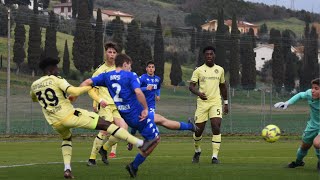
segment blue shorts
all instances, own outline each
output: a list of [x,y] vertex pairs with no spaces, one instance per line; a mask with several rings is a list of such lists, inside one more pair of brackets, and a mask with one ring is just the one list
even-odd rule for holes
[[147,118],[143,121],[146,123],[141,123],[141,126],[138,127],[138,129],[141,135],[147,140],[151,140],[159,136],[159,130],[154,121],[154,115],[153,113],[149,113]]

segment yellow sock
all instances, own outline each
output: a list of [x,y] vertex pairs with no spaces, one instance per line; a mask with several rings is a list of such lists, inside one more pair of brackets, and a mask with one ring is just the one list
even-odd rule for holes
[[117,137],[118,138],[126,141],[137,146],[138,147],[142,146],[143,145],[143,141],[133,136],[127,131],[124,129],[117,126],[113,124],[112,124],[108,127],[107,132],[109,133],[113,136]]
[[212,158],[213,157],[217,158],[218,156],[219,151],[221,142],[221,134],[217,135],[213,135],[212,138],[212,152],[213,150],[212,154]]
[[99,133],[96,137],[93,143],[92,151],[91,152],[90,159],[96,159],[96,156],[99,150],[103,144],[103,142],[106,137],[106,135],[100,132]]
[[116,154],[117,147],[117,143],[113,145],[111,151],[112,152],[115,154]]
[[195,152],[201,152],[201,146],[202,136],[198,137],[194,136],[196,135],[194,133],[193,136],[194,142]]
[[113,147],[117,144],[118,141],[119,143],[119,139],[113,136],[110,136],[108,140],[103,146],[103,148],[107,151],[108,151],[112,148],[113,151]]
[[72,150],[72,141],[63,140],[62,143],[61,147],[62,151],[63,158],[64,162],[65,165],[69,165],[71,164]]

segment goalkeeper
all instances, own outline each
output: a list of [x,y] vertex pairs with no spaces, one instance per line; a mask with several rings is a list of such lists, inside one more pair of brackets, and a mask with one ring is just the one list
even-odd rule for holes
[[302,99],[306,99],[308,104],[310,108],[310,117],[307,123],[307,125],[302,136],[302,143],[297,152],[296,156],[296,160],[292,162],[287,165],[288,168],[295,168],[301,166],[305,164],[303,160],[307,154],[312,145],[315,147],[316,154],[318,158],[317,169],[320,173],[320,150],[319,152],[320,146],[320,119],[319,115],[320,105],[319,101],[320,95],[320,77],[311,81],[312,88],[304,92],[301,92],[295,95],[286,102],[279,102],[274,105],[275,108],[283,109],[287,109],[288,106],[293,104],[297,102],[298,100]]

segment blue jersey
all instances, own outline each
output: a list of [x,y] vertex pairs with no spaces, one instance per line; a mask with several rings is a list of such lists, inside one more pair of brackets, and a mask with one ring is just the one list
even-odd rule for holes
[[140,82],[138,77],[135,73],[127,71],[122,70],[118,72],[116,70],[104,73],[103,73],[95,77],[91,78],[94,86],[104,86],[108,88],[110,94],[113,99],[116,106],[120,114],[129,126],[138,130],[145,139],[152,139],[159,135],[158,129],[154,123],[154,118],[153,114],[149,114],[145,120],[141,121],[139,117],[142,111],[143,111],[143,107],[137,99],[136,95],[134,91],[136,88],[140,88]]
[[[153,76],[149,76],[148,74],[144,74],[140,76],[141,88],[141,89],[144,93],[148,106],[149,109],[155,109],[156,104],[155,102],[155,98],[157,91],[159,91],[161,87],[160,79],[161,78],[155,75]],[[147,90],[147,86],[151,86],[149,85],[153,86],[153,89],[151,90]]]

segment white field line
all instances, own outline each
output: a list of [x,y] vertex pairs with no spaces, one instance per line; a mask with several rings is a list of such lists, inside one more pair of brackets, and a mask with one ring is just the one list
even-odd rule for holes
[[[0,166],[0,169],[7,168],[24,167],[29,166],[44,165],[59,164],[63,164],[63,162],[48,162],[46,163],[34,163],[20,164],[10,165]],[[230,158],[226,157],[222,157],[220,158],[235,159],[253,159],[257,158],[270,159],[282,159],[287,158],[289,159],[294,157],[286,157],[280,156],[282,157],[232,157]],[[150,158],[173,158],[177,156],[151,156]],[[129,157],[112,158],[115,160],[126,159],[132,159],[135,157],[131,156]],[[83,163],[88,161],[73,161],[74,164],[74,162],[79,163]],[[306,157],[306,159],[312,159],[316,157],[314,157]],[[191,160],[191,157],[189,156],[179,156],[178,157],[189,157]],[[202,156],[205,157],[211,157],[209,156]]]

